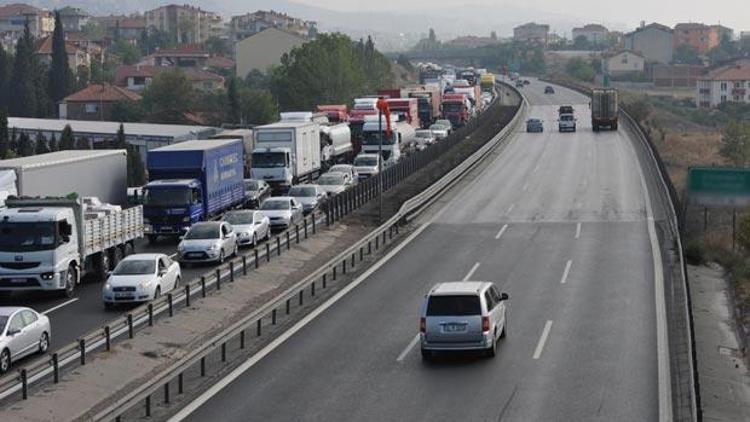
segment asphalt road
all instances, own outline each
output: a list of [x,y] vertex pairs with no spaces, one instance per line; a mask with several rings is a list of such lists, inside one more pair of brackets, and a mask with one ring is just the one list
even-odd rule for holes
[[[587,98],[559,87],[554,95],[542,95],[543,84],[535,81],[523,90],[532,105],[529,115],[545,120],[545,133],[521,134],[465,189],[452,199],[431,225],[364,282],[189,415],[188,420],[330,421],[334,420],[485,421],[599,420],[645,421],[658,419],[658,392],[653,267],[637,158],[625,131],[592,133]],[[451,355],[423,364],[414,339],[418,332],[418,310],[423,296],[435,282],[467,278],[493,281],[510,296],[508,337],[501,341],[496,358]],[[561,134],[555,131],[557,104],[575,104],[579,132]]]

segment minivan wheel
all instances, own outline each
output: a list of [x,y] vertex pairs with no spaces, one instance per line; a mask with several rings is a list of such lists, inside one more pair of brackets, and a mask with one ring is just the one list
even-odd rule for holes
[[501,332],[499,337],[504,339],[505,337],[506,339],[507,331],[507,318],[504,324],[503,323],[503,328]]
[[496,339],[493,338],[492,345],[488,348],[486,352],[487,356],[491,358],[495,357],[496,353],[497,343]]

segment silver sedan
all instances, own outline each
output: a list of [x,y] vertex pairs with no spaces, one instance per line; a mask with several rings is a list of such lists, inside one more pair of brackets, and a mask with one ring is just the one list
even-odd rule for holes
[[33,353],[46,353],[49,347],[51,335],[51,325],[48,317],[29,308],[23,307],[0,307],[0,373],[5,373],[10,369],[11,363]]
[[237,241],[240,246],[256,246],[261,239],[269,240],[271,235],[270,222],[269,218],[259,211],[255,210],[238,210],[227,213],[224,217],[224,221],[230,223],[237,234]]
[[223,263],[226,257],[234,256],[238,253],[237,235],[230,224],[226,222],[202,222],[193,225],[188,231],[178,246],[178,256],[180,262],[186,264],[192,262],[210,262]]

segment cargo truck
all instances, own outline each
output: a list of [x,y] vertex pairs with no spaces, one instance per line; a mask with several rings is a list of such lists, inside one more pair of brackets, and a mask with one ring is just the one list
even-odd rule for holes
[[226,211],[242,204],[246,201],[243,176],[244,151],[242,141],[235,139],[227,140],[191,140],[148,151],[147,166],[149,174],[149,183],[143,187],[144,229],[150,243],[155,242],[160,236],[173,237],[181,236],[196,222],[210,220],[220,216]]
[[251,154],[255,147],[253,129],[242,128],[237,129],[230,129],[224,130],[217,134],[210,137],[211,140],[222,139],[238,139],[243,142],[244,150],[244,175],[249,176],[251,165]]
[[490,73],[485,73],[480,75],[480,85],[481,91],[486,92],[493,92],[495,87],[495,78],[494,74]]
[[441,90],[438,84],[437,85],[412,86],[405,88],[401,93],[406,97],[413,98],[417,98],[418,114],[420,122],[422,128],[427,128],[440,116],[440,108]]
[[331,123],[328,118],[327,113],[321,112],[285,112],[280,114],[281,122],[311,122],[319,124],[320,136],[320,155],[321,169],[324,170],[335,164],[352,158],[352,149],[351,132],[348,123],[344,122],[338,123]]
[[418,100],[415,98],[391,98],[386,100],[391,114],[403,116],[402,120],[416,128],[420,128],[420,122],[418,114]]
[[447,93],[443,95],[442,106],[442,114],[444,118],[450,121],[454,128],[462,127],[467,123],[470,117],[470,103],[465,94],[463,93]]
[[307,121],[282,121],[276,123],[256,127],[256,148],[253,153],[251,175],[253,179],[265,180],[276,192],[285,192],[289,187],[302,181],[309,181],[320,172],[321,168],[320,128],[318,123]]
[[316,111],[325,113],[327,117],[329,122],[334,123],[343,123],[348,121],[348,107],[344,104],[339,105],[320,105],[316,106]]
[[592,90],[591,104],[592,124],[593,131],[597,132],[603,127],[607,127],[613,130],[618,130],[618,95],[617,90],[610,88],[596,88]]
[[378,116],[368,116],[363,127],[362,153],[379,153],[381,137],[382,135],[382,155],[384,165],[391,165],[396,163],[400,160],[405,148],[414,142],[416,134],[415,128],[410,124],[405,121],[397,121],[397,116],[391,113],[391,133],[389,137],[386,131],[387,125],[386,116],[381,116],[382,118],[379,123]]
[[6,201],[7,208],[0,210],[0,292],[6,295],[10,292],[24,290],[57,291],[71,298],[83,276],[88,275],[103,281],[122,258],[134,252],[134,241],[144,235],[143,211],[141,205],[123,210],[118,207],[110,207],[104,212],[91,212],[80,198],[74,199],[47,197],[43,198],[11,198]]
[[38,197],[51,196],[62,197],[74,192],[80,196],[94,196],[107,203],[123,205],[127,202],[127,156],[125,150],[69,150],[49,153],[0,161],[0,172],[10,171],[14,173],[16,186],[15,195],[19,196]]

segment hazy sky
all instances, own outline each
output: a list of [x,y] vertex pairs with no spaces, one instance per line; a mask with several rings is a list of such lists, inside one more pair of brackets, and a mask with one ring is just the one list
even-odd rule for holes
[[496,0],[469,0],[465,2],[453,0],[308,0],[291,0],[295,2],[342,11],[393,10],[419,10],[423,8],[432,8],[451,9],[458,12],[467,7],[461,4],[471,3],[479,6],[500,8],[507,7],[513,10],[540,11],[570,20],[582,20],[596,22],[617,22],[634,26],[642,20],[660,22],[671,26],[678,22],[703,22],[708,24],[721,23],[739,31],[750,31],[750,0],[716,0],[708,1],[686,0],[622,0],[618,1],[606,0],[524,0],[518,1]]

